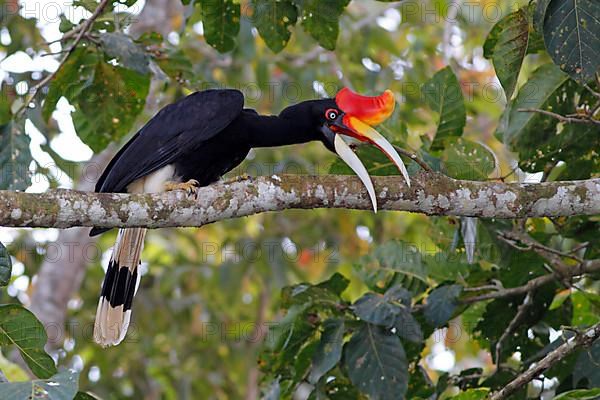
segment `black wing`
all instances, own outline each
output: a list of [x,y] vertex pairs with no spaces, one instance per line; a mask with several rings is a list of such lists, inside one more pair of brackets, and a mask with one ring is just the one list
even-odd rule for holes
[[244,99],[242,93],[236,90],[207,90],[194,93],[173,104],[166,106],[153,117],[117,154],[111,161],[96,184],[96,192],[123,192],[130,183],[159,169],[171,163],[191,147],[196,146],[213,137],[224,129],[239,115],[243,108]]

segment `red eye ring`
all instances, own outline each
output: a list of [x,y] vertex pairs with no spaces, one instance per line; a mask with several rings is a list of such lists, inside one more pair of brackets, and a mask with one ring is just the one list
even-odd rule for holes
[[333,121],[338,118],[339,114],[339,111],[331,108],[332,109],[327,109],[325,113],[325,116],[328,120]]

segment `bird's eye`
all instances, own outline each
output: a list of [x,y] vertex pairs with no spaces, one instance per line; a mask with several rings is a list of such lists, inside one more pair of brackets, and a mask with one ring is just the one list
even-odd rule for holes
[[338,118],[338,111],[333,109],[328,109],[325,114],[327,119],[331,121],[332,121]]

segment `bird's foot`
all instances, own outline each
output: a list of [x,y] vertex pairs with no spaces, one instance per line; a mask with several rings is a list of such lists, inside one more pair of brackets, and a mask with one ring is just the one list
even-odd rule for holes
[[174,191],[181,190],[185,191],[190,195],[197,195],[198,190],[200,183],[196,180],[192,179],[184,183],[180,182],[166,182],[164,186],[165,186],[165,191]]
[[242,175],[227,179],[222,182],[226,185],[228,185],[233,183],[237,183],[249,180],[252,181],[253,178],[249,175],[245,173]]

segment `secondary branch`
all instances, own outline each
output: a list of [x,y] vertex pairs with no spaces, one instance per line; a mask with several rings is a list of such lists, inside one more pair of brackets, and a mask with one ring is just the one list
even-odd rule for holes
[[[359,179],[352,176],[307,176],[285,175],[218,183],[198,190],[197,199],[180,192],[141,195],[95,193],[61,190],[50,191],[40,194],[0,191],[0,226],[21,227],[42,227],[67,228],[76,226],[161,228],[166,227],[197,227],[222,220],[242,217],[265,212],[292,209],[334,208],[371,210],[370,200]],[[528,184],[464,181],[452,179],[437,173],[422,172],[412,177],[412,185],[409,189],[400,176],[373,177],[381,210],[407,211],[435,215],[448,215],[496,218],[550,217],[600,214],[600,178],[583,181],[555,182]]]
[[490,396],[490,400],[500,400],[509,399],[513,393],[540,375],[545,371],[556,364],[577,349],[591,345],[596,339],[600,338],[600,322],[584,332],[578,333],[573,337],[548,354],[542,359],[530,368],[518,376],[506,385],[500,391],[494,393]]

